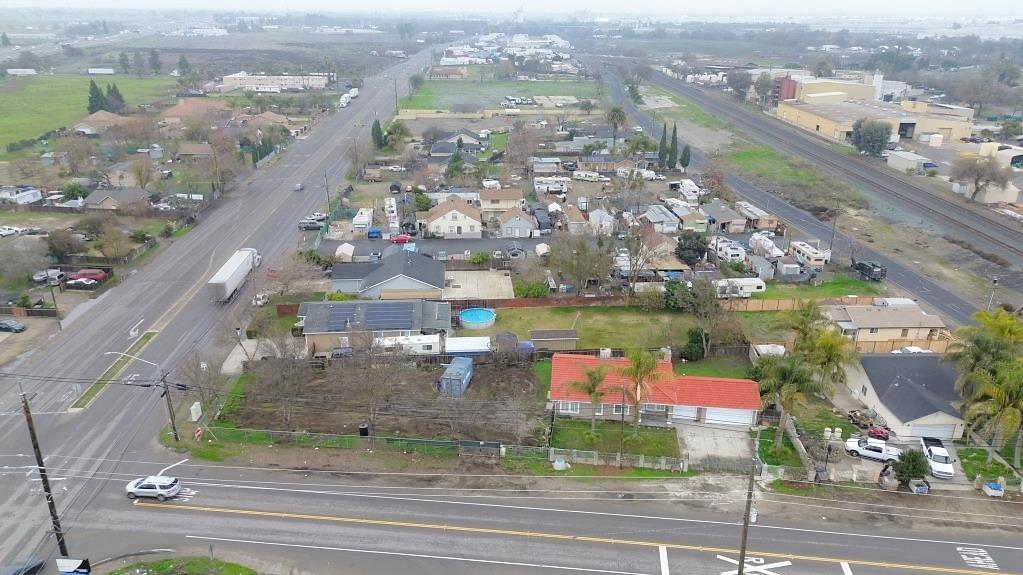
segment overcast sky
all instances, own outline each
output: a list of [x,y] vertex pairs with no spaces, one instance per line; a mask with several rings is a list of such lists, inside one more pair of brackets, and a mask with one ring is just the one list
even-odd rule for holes
[[[655,15],[669,17],[681,17],[687,15],[768,15],[800,17],[805,15],[850,14],[869,16],[914,15],[918,16],[955,15],[963,17],[985,15],[1023,18],[1023,3],[1018,0],[991,0],[974,4],[964,3],[960,0],[863,0],[836,2],[801,0],[731,0],[727,3],[702,1],[650,0],[632,4],[616,0],[507,0],[503,2],[481,2],[477,0],[441,0],[432,2],[419,0],[375,0],[369,4],[343,0],[177,0],[168,3],[164,0],[135,0],[128,2],[113,0],[53,0],[46,3],[46,8],[153,8],[166,9],[183,8],[207,10],[214,9],[231,9],[279,11],[381,12],[469,12],[497,16],[503,13],[510,14],[521,4],[527,15],[540,16],[555,11],[559,13],[579,12],[594,16],[612,15],[631,16]],[[38,0],[0,0],[0,7],[39,7]],[[642,14],[633,11],[641,6]]]

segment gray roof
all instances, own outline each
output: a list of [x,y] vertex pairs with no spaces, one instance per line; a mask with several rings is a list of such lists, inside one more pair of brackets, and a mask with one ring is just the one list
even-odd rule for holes
[[552,340],[579,339],[577,330],[571,329],[550,329],[548,330],[532,330],[529,332],[530,340]]
[[[430,154],[454,154],[457,149],[458,149],[457,142],[439,141],[431,145]],[[481,150],[481,145],[470,142],[463,142],[462,151],[464,153],[470,154],[475,153]]]
[[881,355],[868,355],[861,358],[861,364],[881,402],[904,423],[908,422],[939,412],[958,417],[962,417],[955,405],[962,402],[962,398],[954,388],[958,374],[954,365],[941,362],[941,357],[934,354],[885,354]]
[[362,279],[362,289],[367,289],[397,276],[403,275],[440,289],[444,287],[444,267],[443,263],[410,251],[403,250],[387,257],[375,262],[338,263],[334,265],[331,271],[331,279]]
[[701,209],[707,216],[711,217],[717,222],[722,222],[740,220],[745,220],[745,218],[715,198],[709,203],[702,205]]
[[109,197],[119,204],[128,204],[148,199],[148,192],[143,189],[135,187],[125,187],[123,188],[115,188],[95,190],[88,195],[84,201],[86,205],[91,205],[100,204],[105,198]]
[[345,302],[305,302],[300,305],[298,316],[304,319],[303,334],[328,333],[340,333],[348,331],[353,327],[372,331],[403,330],[430,332],[449,329],[451,325],[451,313],[450,304],[446,302],[427,300],[361,300]]

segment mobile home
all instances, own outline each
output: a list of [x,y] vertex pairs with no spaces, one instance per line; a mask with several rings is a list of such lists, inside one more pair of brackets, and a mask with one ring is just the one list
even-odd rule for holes
[[755,293],[760,293],[766,291],[766,284],[761,278],[729,278],[727,279],[720,279],[713,282],[718,298],[749,298]]
[[822,250],[818,247],[802,241],[795,241],[790,244],[790,253],[798,262],[807,267],[814,269],[821,269],[830,261],[831,255],[831,250]]

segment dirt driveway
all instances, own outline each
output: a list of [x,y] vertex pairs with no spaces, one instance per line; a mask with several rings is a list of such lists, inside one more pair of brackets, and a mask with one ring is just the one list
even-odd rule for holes
[[5,319],[15,319],[26,326],[26,331],[21,333],[10,333],[6,332],[0,333],[0,366],[8,364],[22,354],[35,348],[57,331],[57,322],[51,318],[12,318],[8,316],[1,316]]

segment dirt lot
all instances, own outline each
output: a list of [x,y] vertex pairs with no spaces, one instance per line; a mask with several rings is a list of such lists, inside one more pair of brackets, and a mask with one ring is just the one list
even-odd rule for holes
[[6,332],[0,333],[0,366],[6,365],[22,354],[33,349],[44,342],[47,338],[57,332],[57,322],[51,318],[11,318],[7,316],[1,316],[5,319],[15,319],[28,327],[25,332],[15,334]]
[[396,364],[365,366],[356,358],[346,365],[335,364],[325,372],[296,372],[293,379],[307,382],[290,389],[281,380],[282,369],[275,365],[257,365],[240,408],[229,417],[239,427],[255,429],[284,429],[288,397],[302,397],[295,401],[290,424],[292,428],[313,432],[339,434],[354,434],[360,424],[372,421],[376,434],[436,438],[499,440],[509,443],[533,443],[540,423],[543,404],[539,398],[540,387],[530,366],[497,367],[492,365],[477,365],[470,386],[463,399],[439,397],[433,388],[445,368],[440,366],[418,369]]

